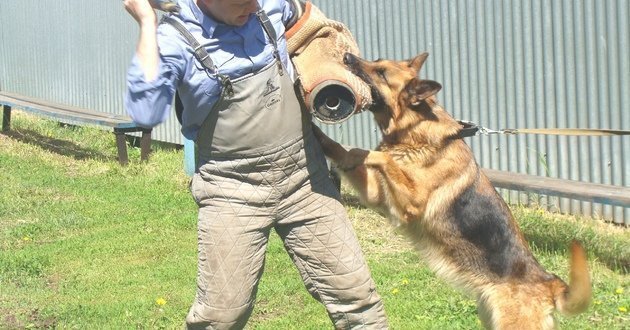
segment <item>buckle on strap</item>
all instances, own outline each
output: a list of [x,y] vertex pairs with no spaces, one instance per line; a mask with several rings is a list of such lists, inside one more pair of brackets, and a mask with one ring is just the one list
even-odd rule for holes
[[462,129],[458,130],[460,131],[452,138],[462,138],[474,136],[478,135],[482,130],[483,128],[474,123],[467,121],[461,120],[456,121],[461,125],[462,125]]
[[194,57],[201,63],[209,77],[217,76],[221,82],[224,94],[230,97],[234,96],[234,92],[231,80],[228,76],[220,73],[206,50],[186,28],[182,23],[170,15],[162,17],[162,22],[172,25],[187,41],[189,45],[193,48]]
[[230,79],[227,75],[221,74],[217,74],[217,76],[221,82],[221,84],[223,88],[223,94],[229,97],[233,97],[234,96],[234,92],[233,85]]

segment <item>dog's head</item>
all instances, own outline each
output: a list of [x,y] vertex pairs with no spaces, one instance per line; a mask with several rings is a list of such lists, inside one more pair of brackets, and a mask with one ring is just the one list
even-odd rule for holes
[[349,53],[345,54],[344,61],[353,73],[370,85],[373,99],[373,104],[369,107],[379,122],[379,117],[398,117],[407,109],[419,111],[424,100],[438,92],[442,86],[436,81],[419,79],[418,74],[428,56],[426,52],[408,60],[402,61],[381,60],[367,61]]

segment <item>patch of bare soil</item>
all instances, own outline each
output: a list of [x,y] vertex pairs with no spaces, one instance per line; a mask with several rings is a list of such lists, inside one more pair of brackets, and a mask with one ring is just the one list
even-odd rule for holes
[[56,328],[57,322],[56,318],[42,316],[38,309],[26,310],[22,310],[18,309],[14,310],[4,308],[0,310],[0,323],[3,329],[52,329]]

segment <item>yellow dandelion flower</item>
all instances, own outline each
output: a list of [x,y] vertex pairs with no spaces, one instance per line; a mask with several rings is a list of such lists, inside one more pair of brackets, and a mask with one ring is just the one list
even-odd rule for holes
[[157,298],[159,299],[155,299],[157,300],[155,301],[158,306],[163,306],[168,302],[163,298]]
[[28,236],[25,236],[21,239],[24,241],[29,241],[32,239]]
[[392,289],[391,293],[394,294],[394,295],[399,293],[399,289],[397,288],[393,288],[395,289]]
[[618,311],[622,313],[626,313],[628,312],[627,307],[623,306],[619,306],[621,307],[618,307]]
[[408,285],[409,284],[409,280],[407,279],[403,279],[402,282],[403,285]]
[[619,294],[619,295],[624,293],[624,289],[621,287],[620,287],[615,290],[615,294]]
[[602,303],[602,301],[600,300],[594,300],[593,303],[595,305],[601,305]]

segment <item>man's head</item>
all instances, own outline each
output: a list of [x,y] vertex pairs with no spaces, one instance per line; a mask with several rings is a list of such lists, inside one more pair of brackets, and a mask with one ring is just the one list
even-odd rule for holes
[[203,12],[218,21],[229,25],[238,26],[242,26],[248,21],[249,15],[257,11],[258,7],[258,3],[257,0],[197,0],[197,4]]

